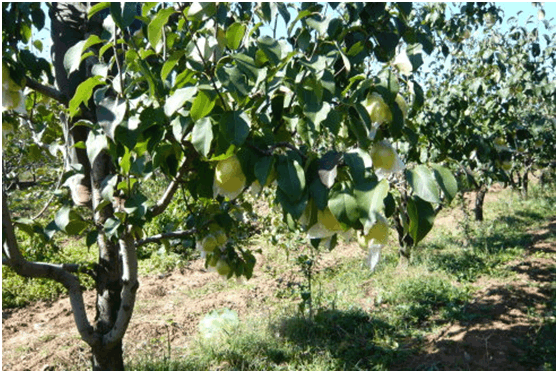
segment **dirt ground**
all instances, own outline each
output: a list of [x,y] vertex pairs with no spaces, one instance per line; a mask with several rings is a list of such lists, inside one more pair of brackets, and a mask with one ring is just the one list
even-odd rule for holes
[[[555,289],[548,286],[556,277],[556,244],[536,240],[523,259],[511,264],[517,274],[512,281],[481,278],[474,285],[480,288],[466,310],[478,315],[469,321],[456,322],[420,341],[420,351],[392,369],[399,370],[526,370],[517,361],[517,356],[523,353],[514,342],[533,332],[532,312],[555,297]],[[220,291],[224,284],[217,274],[205,271],[202,260],[191,262],[187,268],[164,275],[141,278],[135,311],[124,340],[125,356],[150,353],[150,348],[162,348],[164,340],[170,339],[172,346],[182,346],[182,351],[186,351],[191,336],[196,334],[199,322],[209,311],[226,307],[236,311],[241,319],[255,310],[262,316],[270,311],[270,303],[281,286],[277,280],[266,274],[266,261],[264,256],[258,255],[258,263],[249,286],[238,286],[226,292]],[[68,299],[62,297],[55,302],[39,302],[17,310],[2,312],[2,370],[60,370],[70,368],[89,369],[89,348],[78,337]],[[345,246],[326,255],[321,264],[335,263],[338,258],[362,255],[362,251],[350,246]],[[543,229],[532,233],[535,238],[550,233],[556,236],[556,220]],[[94,312],[94,293],[90,291],[84,295],[91,320]],[[455,227],[455,217],[448,216],[435,223]],[[498,196],[493,191],[487,195],[487,201]],[[180,355],[180,350],[173,351],[173,356]]]
[[[556,243],[549,243],[540,241],[529,247],[525,257],[510,264],[516,275],[513,280],[499,280],[483,277],[473,284],[481,288],[475,295],[473,301],[466,306],[466,312],[472,316],[471,320],[454,322],[439,332],[428,337],[420,342],[420,352],[408,358],[401,364],[392,368],[396,370],[516,370],[545,370],[540,366],[531,366],[527,363],[520,363],[520,358],[526,355],[525,342],[519,343],[527,339],[532,340],[540,327],[533,317],[534,313],[545,313],[547,302],[555,302],[556,290],[551,283],[556,281]],[[556,236],[556,220],[554,219],[544,230],[532,232],[535,237],[545,235],[549,232]],[[540,258],[540,253],[549,253],[551,257]]]

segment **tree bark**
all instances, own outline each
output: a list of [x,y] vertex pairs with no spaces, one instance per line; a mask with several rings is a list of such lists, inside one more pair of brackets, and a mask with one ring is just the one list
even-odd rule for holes
[[[66,145],[66,154],[65,165],[67,170],[76,164],[81,166],[81,172],[73,177],[69,184],[75,205],[90,206],[99,235],[97,241],[99,249],[97,265],[95,269],[96,303],[96,314],[93,326],[94,333],[100,337],[88,342],[92,352],[92,369],[97,370],[124,370],[122,340],[133,311],[137,286],[137,261],[133,239],[126,226],[119,233],[120,239],[106,237],[103,227],[108,218],[116,219],[114,213],[118,206],[108,205],[98,211],[97,207],[103,200],[101,194],[104,178],[115,173],[111,157],[106,152],[102,152],[94,159],[89,159],[86,150],[72,146],[81,141],[86,142],[90,131],[87,126],[74,126],[76,122],[84,118],[96,124],[96,109],[92,97],[87,106],[82,105],[80,114],[72,118],[61,117]],[[91,75],[91,60],[86,58],[77,71],[67,74],[64,65],[64,57],[69,48],[93,34],[99,35],[102,28],[102,19],[98,13],[90,19],[87,16],[89,3],[52,3],[49,12],[53,45],[52,51],[56,82],[59,90],[68,103],[79,85]]]
[[[62,97],[69,103],[80,83],[87,79],[86,63],[81,63],[79,69],[67,75],[64,65],[64,58],[67,51],[77,43],[85,39],[87,35],[87,3],[52,3],[48,13],[51,20],[52,55],[56,84]],[[89,128],[85,126],[73,126],[80,119],[94,120],[95,111],[82,106],[82,116],[68,118],[62,113],[61,120],[66,145],[64,162],[66,171],[72,170],[72,165],[82,165],[82,171],[70,178],[69,183],[73,201],[77,206],[90,206],[91,198],[90,172],[91,166],[85,149],[73,147],[76,143],[87,140]]]
[[482,186],[481,188],[477,190],[476,194],[474,211],[475,213],[475,220],[478,221],[482,221],[484,220],[483,211],[483,206],[485,197],[487,190],[486,186]]

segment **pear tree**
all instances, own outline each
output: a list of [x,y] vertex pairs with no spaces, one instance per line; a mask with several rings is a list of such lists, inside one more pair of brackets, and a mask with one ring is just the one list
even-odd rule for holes
[[[123,370],[122,341],[133,312],[138,285],[137,248],[148,243],[163,243],[172,238],[191,237],[207,265],[226,278],[251,277],[256,259],[248,249],[236,246],[229,236],[238,222],[233,212],[245,208],[246,191],[271,190],[287,227],[305,231],[311,244],[334,248],[340,234],[357,238],[368,252],[371,268],[377,263],[381,248],[387,243],[392,224],[397,227],[404,257],[428,234],[440,204],[456,195],[455,179],[447,167],[433,161],[420,163],[412,157],[412,149],[419,146],[417,131],[410,119],[420,114],[426,96],[416,76],[425,56],[435,51],[437,32],[448,33],[438,21],[442,10],[404,3],[99,3],[48,3],[48,16],[51,20],[52,64],[33,53],[33,34],[44,27],[46,15],[39,3],[3,3],[3,118],[8,140],[15,137],[25,123],[33,123],[38,112],[50,111],[56,119],[45,122],[61,134],[39,144],[64,160],[63,184],[70,192],[69,198],[46,225],[12,217],[9,193],[3,189],[3,263],[22,276],[48,278],[61,283],[68,291],[79,335],[91,348],[93,369]],[[96,248],[98,261],[86,264],[33,262],[25,258],[16,236],[16,229],[47,242],[57,234],[81,237],[84,248]],[[147,235],[144,228],[178,199],[197,210],[187,219],[176,222],[176,231]],[[91,276],[97,292],[95,320],[87,319],[80,276]],[[146,194],[142,186],[152,178],[166,181],[166,188],[155,198]],[[475,20],[486,5],[473,5],[471,16],[468,5],[462,13]],[[50,103],[38,103],[33,99],[37,94],[49,98]]]

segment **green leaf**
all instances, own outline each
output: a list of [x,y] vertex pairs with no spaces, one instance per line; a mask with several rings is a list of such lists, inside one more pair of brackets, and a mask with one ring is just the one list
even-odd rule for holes
[[363,150],[359,148],[351,151],[344,154],[344,162],[349,168],[350,173],[353,179],[356,184],[360,183],[365,180],[366,174],[366,170],[372,168],[372,160],[370,154]]
[[224,136],[226,141],[233,145],[240,146],[242,145],[248,136],[250,131],[250,121],[246,113],[239,111],[233,112],[227,112],[223,113],[219,122],[220,131]]
[[87,223],[82,220],[77,213],[73,212],[69,206],[64,206],[56,213],[54,221],[58,229],[70,235],[75,235],[79,234],[87,227]]
[[164,111],[167,116],[170,117],[180,108],[184,106],[185,102],[191,99],[195,95],[197,91],[197,87],[185,87],[187,88],[182,88],[175,91],[166,101],[164,107]]
[[36,40],[34,41],[33,42],[33,46],[39,50],[41,53],[43,49],[43,44],[40,40]]
[[325,34],[328,28],[330,20],[330,18],[326,18],[320,21],[314,18],[307,18],[305,21],[307,25],[311,28],[315,30],[321,35]]
[[148,12],[160,3],[157,2],[144,2],[142,6],[142,16],[145,17],[150,13]]
[[134,21],[137,14],[137,3],[133,2],[124,2],[124,8],[121,7],[121,3],[117,2],[110,2],[110,9],[111,15],[115,23],[119,28],[123,30],[130,26]]
[[108,238],[116,237],[118,234],[118,228],[119,228],[121,224],[120,220],[112,218],[108,218],[105,223],[104,225],[104,229]]
[[376,86],[376,90],[381,94],[386,102],[393,102],[396,96],[399,91],[399,79],[397,75],[390,70],[388,70],[380,75],[380,83]]
[[323,102],[318,105],[305,105],[303,111],[305,116],[309,118],[315,125],[317,130],[319,129],[319,125],[326,120],[331,109],[331,105],[327,102]]
[[262,186],[266,185],[267,180],[272,169],[274,161],[274,158],[270,156],[265,156],[260,158],[255,162],[254,169],[254,173],[257,179]]
[[206,158],[211,148],[211,143],[213,139],[212,125],[209,118],[204,118],[195,122],[192,132],[192,143],[195,149]]
[[417,165],[414,169],[405,171],[406,180],[412,187],[415,194],[426,201],[434,203],[440,203],[439,194],[440,194],[437,183],[432,170],[423,165]]
[[64,67],[68,75],[74,71],[78,70],[82,60],[82,53],[92,46],[104,42],[98,35],[92,34],[94,35],[89,36],[88,39],[80,41],[68,49],[64,57]]
[[147,210],[146,202],[149,200],[143,195],[141,194],[134,194],[132,197],[127,199],[124,205],[124,211],[128,214],[132,215],[136,218],[142,218],[146,214]]
[[450,170],[440,165],[431,165],[434,173],[435,178],[444,194],[445,198],[447,198],[448,203],[452,201],[458,191],[458,186],[457,181],[453,175]]
[[168,75],[186,52],[185,50],[180,50],[172,53],[172,54],[164,64],[161,70],[161,79],[164,80],[166,79]]
[[413,81],[412,83],[413,91],[413,101],[412,105],[413,109],[415,112],[421,109],[424,104],[424,96],[425,98],[424,92],[422,88],[418,83]]
[[168,21],[169,17],[176,12],[174,8],[170,7],[170,8],[161,9],[149,24],[147,32],[148,34],[148,39],[152,47],[154,50],[161,39],[164,31],[164,27]]
[[315,178],[310,184],[309,189],[310,194],[315,202],[316,206],[319,210],[324,210],[328,205],[329,189],[321,182],[319,178]]
[[285,3],[279,2],[277,3],[276,3],[279,13],[280,13],[284,20],[286,25],[288,25],[290,20],[290,14]]
[[128,148],[125,148],[125,152],[123,156],[121,158],[119,164],[121,168],[123,176],[124,175],[128,175],[129,172],[131,167],[131,153]]
[[232,93],[236,96],[241,100],[250,93],[250,87],[248,86],[246,76],[243,72],[240,66],[229,67],[227,66],[218,66],[216,73],[218,78],[222,85]]
[[359,208],[361,220],[370,220],[374,217],[376,213],[382,213],[384,209],[384,200],[388,194],[390,188],[389,183],[385,178],[379,182],[370,180],[356,185],[354,193]]
[[226,34],[227,46],[229,48],[232,50],[235,50],[239,48],[242,41],[246,32],[246,26],[241,23],[235,22],[227,28]]
[[416,196],[413,196],[408,200],[407,209],[410,221],[409,226],[409,232],[414,242],[415,246],[426,236],[433,226],[435,217],[435,212],[431,203],[427,202]]
[[193,121],[195,122],[203,118],[209,114],[213,108],[215,104],[215,97],[211,97],[212,95],[204,91],[200,90],[197,95],[193,102],[190,112]]
[[80,84],[77,89],[74,95],[69,104],[70,116],[73,117],[78,111],[79,107],[83,102],[87,107],[87,102],[91,97],[93,93],[94,88],[99,85],[106,84],[101,77],[96,76],[88,79]]
[[86,237],[86,245],[89,249],[93,244],[97,243],[98,231],[96,230],[95,230],[88,232],[88,233]]
[[278,188],[276,196],[277,197],[277,201],[281,206],[286,214],[290,215],[293,220],[298,220],[303,214],[305,209],[308,202],[307,194],[301,196],[298,200],[293,201],[285,192]]
[[98,103],[96,110],[97,119],[99,124],[103,129],[107,136],[114,141],[115,139],[115,132],[117,127],[123,120],[126,113],[127,105],[125,100],[121,98],[115,98],[107,96],[102,101]]
[[188,20],[193,21],[202,21],[206,17],[211,17],[216,11],[216,7],[215,3],[211,2],[195,2],[191,4],[188,10],[187,16]]
[[190,117],[185,117],[178,115],[171,121],[172,131],[174,136],[177,141],[182,142],[185,135],[192,126],[192,121]]
[[370,118],[368,115],[368,120],[364,120],[365,116],[358,113],[363,110],[365,111],[361,104],[357,104],[349,109],[349,115],[350,113],[348,124],[351,132],[358,142],[360,148],[366,148],[371,141],[369,137],[370,129]]
[[358,221],[360,216],[358,203],[356,199],[347,188],[340,189],[332,190],[328,203],[328,206],[333,214],[339,222],[349,227],[354,227],[358,225]]
[[262,36],[257,41],[258,47],[264,52],[267,57],[274,65],[280,65],[282,53],[280,44],[276,40],[269,36]]
[[322,122],[324,126],[328,128],[331,132],[334,135],[338,135],[339,132],[341,127],[341,116],[337,110],[330,110],[326,119]]
[[92,130],[91,130],[88,135],[86,142],[87,148],[87,154],[91,164],[93,164],[96,158],[104,149],[108,149],[108,145],[106,136],[104,134],[98,133]]
[[89,19],[93,16],[98,12],[109,7],[110,3],[111,2],[101,2],[91,7],[88,13],[88,17]]
[[259,70],[255,63],[254,59],[242,53],[238,53],[231,56],[235,61],[239,69],[251,79],[253,80],[257,80],[259,72]]
[[342,154],[335,151],[328,151],[319,159],[317,163],[318,167],[317,171],[319,179],[328,189],[334,185],[337,174],[337,166],[339,165],[342,158]]
[[423,64],[422,53],[421,53],[423,48],[421,44],[412,44],[414,45],[409,45],[406,50],[406,52],[411,63],[413,68],[413,71],[417,71],[422,64]]
[[305,173],[301,165],[295,159],[289,159],[285,156],[283,156],[278,160],[277,167],[278,178],[277,180],[278,186],[285,194],[290,201],[295,202],[299,200],[304,190],[306,183]]
[[346,73],[350,73],[351,69],[351,64],[349,60],[341,50],[340,48],[339,50],[339,54],[341,57]]
[[[292,29],[296,26],[297,22],[303,18],[308,16],[312,14],[313,13],[309,10],[302,10],[304,11],[300,11],[294,21],[289,25],[288,30],[288,36],[290,36],[292,32]],[[285,14],[282,13],[283,17],[285,17]],[[288,11],[286,8],[285,11],[286,9],[288,13]],[[280,9],[279,9],[280,11],[282,10]]]

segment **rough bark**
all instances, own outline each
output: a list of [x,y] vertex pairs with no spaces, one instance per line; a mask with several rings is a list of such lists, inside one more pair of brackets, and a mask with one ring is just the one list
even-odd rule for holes
[[[118,243],[107,237],[102,228],[107,220],[114,217],[115,207],[108,205],[98,211],[97,207],[102,201],[101,193],[104,179],[108,176],[114,174],[111,157],[102,151],[95,159],[89,160],[86,149],[75,148],[73,145],[81,141],[86,142],[90,129],[85,126],[74,126],[76,122],[83,119],[96,123],[96,113],[93,98],[86,106],[82,105],[80,114],[72,118],[61,117],[66,144],[66,154],[65,165],[68,170],[74,165],[81,165],[81,170],[69,183],[75,205],[90,206],[99,233],[97,242],[99,248],[98,263],[95,269],[96,303],[96,316],[92,327],[93,333],[99,337],[92,341],[86,341],[92,348],[92,366],[94,370],[124,370],[122,340],[132,314],[137,286],[137,262],[133,238],[126,227]],[[68,103],[79,85],[89,77],[91,68],[91,61],[86,59],[77,71],[67,74],[63,63],[66,52],[79,41],[87,39],[91,34],[99,34],[102,29],[102,19],[98,14],[88,20],[88,3],[52,3],[49,13],[51,20],[51,34],[53,43],[52,54],[57,87]]]
[[482,186],[481,188],[477,190],[476,194],[474,211],[475,213],[475,220],[478,221],[483,221],[484,218],[483,213],[483,209],[484,201],[487,190],[486,186]]

